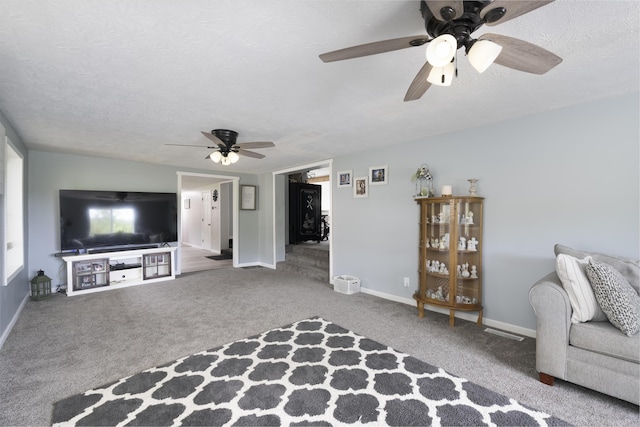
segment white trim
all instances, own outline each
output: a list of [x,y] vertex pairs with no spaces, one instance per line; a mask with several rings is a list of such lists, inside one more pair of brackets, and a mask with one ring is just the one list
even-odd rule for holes
[[[330,183],[333,179],[333,159],[327,159],[327,160],[280,170],[272,172],[272,239],[273,243],[272,252],[272,265],[275,270],[277,263],[276,232],[276,176],[302,170],[306,170],[323,167],[328,167],[329,171]],[[329,232],[329,271],[330,283],[333,276],[333,233]],[[329,216],[332,225],[334,221],[333,210],[334,191],[332,185],[331,194],[331,205],[329,211]]]
[[[483,317],[483,325],[524,336],[536,338],[536,331],[531,329],[521,327],[503,322],[490,319]],[[417,305],[416,304],[415,300],[409,298],[401,297],[361,287],[360,290],[363,293],[368,294],[385,299],[413,306]],[[477,322],[477,315],[470,312],[456,311],[455,317],[472,322]],[[443,308],[432,306],[425,304],[425,309],[447,315],[449,314],[449,310]]]
[[0,349],[2,348],[5,342],[16,323],[22,311],[29,299],[29,293],[27,293],[24,298],[10,322],[4,332],[0,337]]
[[[3,187],[2,192],[4,196],[4,210],[2,220],[2,229],[3,241],[1,250],[2,252],[2,285],[7,286],[23,271],[28,260],[25,254],[27,246],[25,235],[27,228],[25,221],[25,207],[27,187],[25,181],[27,170],[25,162],[25,157],[7,135],[5,134],[3,148],[3,156],[1,156],[2,166],[2,183]],[[20,266],[13,262],[13,256],[11,263],[8,262],[9,243],[14,243],[7,240],[7,230],[10,229],[7,222],[10,216],[13,218],[19,218],[21,231],[19,241],[15,239],[19,246],[11,251],[12,254],[20,254],[19,248],[21,251],[21,255]],[[9,183],[9,178],[14,176],[12,172],[15,166],[12,159],[10,168],[9,158],[14,159],[19,159],[20,175],[20,190],[18,207],[20,215],[8,214],[9,211],[13,212],[16,209],[7,209],[16,200],[7,200],[18,194],[14,192],[8,193]],[[15,227],[10,230],[14,231],[16,224],[11,224]],[[10,268],[6,268],[10,264]]]

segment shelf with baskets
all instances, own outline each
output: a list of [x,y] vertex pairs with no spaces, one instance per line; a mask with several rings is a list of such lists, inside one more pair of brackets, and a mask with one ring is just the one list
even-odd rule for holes
[[413,296],[417,303],[419,317],[424,317],[424,304],[449,309],[449,326],[455,326],[455,310],[478,311],[477,325],[482,325],[482,242],[483,198],[474,196],[458,197],[449,197],[427,198],[421,197],[415,199],[420,207],[419,287],[418,291]]

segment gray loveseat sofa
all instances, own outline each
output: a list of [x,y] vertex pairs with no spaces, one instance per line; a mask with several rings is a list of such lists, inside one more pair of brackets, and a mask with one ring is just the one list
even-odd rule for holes
[[[580,385],[635,404],[640,405],[640,337],[638,332],[629,337],[608,321],[592,321],[576,323],[571,323],[572,309],[569,296],[556,272],[552,272],[541,279],[532,286],[529,293],[529,300],[537,316],[536,369],[539,373],[540,381],[552,386],[555,378]],[[579,251],[560,245],[555,245],[556,256],[562,253],[577,258],[591,256],[594,261],[608,264],[621,273],[636,291],[640,293],[640,266],[638,261],[602,254]]]

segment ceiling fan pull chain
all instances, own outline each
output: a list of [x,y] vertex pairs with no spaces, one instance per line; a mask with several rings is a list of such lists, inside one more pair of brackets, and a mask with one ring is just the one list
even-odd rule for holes
[[458,75],[457,60],[457,55],[458,51],[456,50],[454,58],[453,57],[452,62],[455,61],[455,76],[457,79]]

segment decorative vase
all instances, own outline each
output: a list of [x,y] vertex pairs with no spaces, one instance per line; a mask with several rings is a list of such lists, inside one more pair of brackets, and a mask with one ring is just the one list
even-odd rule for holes
[[476,192],[477,190],[476,185],[478,180],[476,179],[468,179],[469,184],[470,182],[469,194],[472,196],[476,196]]
[[433,178],[429,170],[429,166],[426,164],[422,164],[413,177],[416,181],[416,197],[433,197],[434,193],[433,188]]

